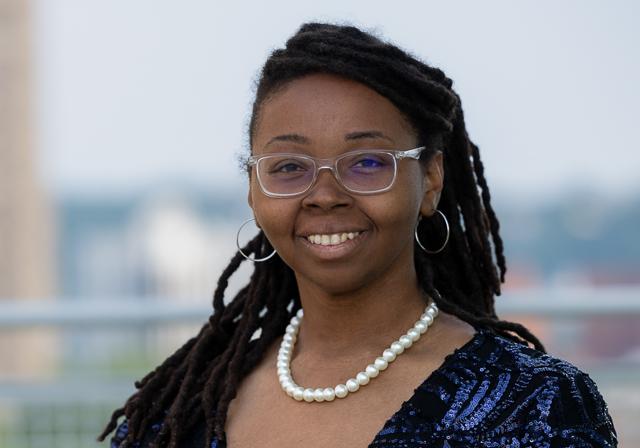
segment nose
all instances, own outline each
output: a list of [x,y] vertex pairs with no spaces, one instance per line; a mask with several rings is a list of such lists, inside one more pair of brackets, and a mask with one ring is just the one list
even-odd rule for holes
[[327,167],[327,169],[319,169],[315,182],[303,199],[302,204],[304,208],[312,208],[328,210],[338,207],[346,207],[352,204],[353,199],[349,192],[344,189],[335,176],[332,170]]

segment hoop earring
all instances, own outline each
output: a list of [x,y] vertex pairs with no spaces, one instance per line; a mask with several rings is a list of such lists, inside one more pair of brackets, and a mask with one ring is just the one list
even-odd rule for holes
[[422,218],[421,215],[416,225],[414,235],[415,235],[415,239],[420,248],[427,253],[432,254],[436,254],[440,252],[444,249],[448,242],[450,235],[450,229],[448,221],[445,215],[440,211],[436,209],[435,212],[441,216],[444,221],[445,226],[446,230],[446,236],[443,244],[436,250],[430,250],[426,249],[424,245],[420,242],[418,234],[418,227],[419,223]]
[[242,250],[239,241],[239,236],[241,231],[245,225],[253,221],[256,221],[255,218],[250,218],[241,224],[237,232],[236,239],[236,243],[239,253],[245,258],[250,261],[257,262],[263,262],[273,257],[277,253],[275,249],[273,251],[270,255],[262,258],[253,258],[245,254]]

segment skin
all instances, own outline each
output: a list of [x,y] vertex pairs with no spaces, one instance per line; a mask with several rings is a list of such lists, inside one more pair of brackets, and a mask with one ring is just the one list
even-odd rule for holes
[[[329,170],[321,170],[314,186],[302,195],[290,198],[272,198],[263,194],[253,173],[251,177],[248,200],[257,222],[281,257],[294,271],[305,313],[292,361],[293,377],[299,384],[317,387],[336,386],[363,369],[389,345],[415,323],[425,306],[425,298],[418,284],[415,270],[413,233],[419,215],[431,216],[437,206],[443,186],[442,153],[436,152],[427,162],[399,160],[396,181],[389,191],[373,195],[357,195],[344,190]],[[454,317],[441,312],[429,331],[377,378],[361,390],[345,399],[327,403],[296,402],[281,391],[275,371],[275,361],[279,340],[269,349],[263,361],[242,383],[229,409],[227,432],[229,447],[260,446],[367,446],[386,421],[441,362],[444,357],[470,340],[474,332],[473,328]],[[283,152],[296,152],[322,158],[331,158],[354,149],[410,149],[418,146],[416,134],[404,116],[390,101],[362,84],[331,75],[315,74],[292,81],[262,104],[253,137],[253,155]],[[309,234],[328,234],[360,230],[361,236],[336,249],[311,245],[306,238]]]

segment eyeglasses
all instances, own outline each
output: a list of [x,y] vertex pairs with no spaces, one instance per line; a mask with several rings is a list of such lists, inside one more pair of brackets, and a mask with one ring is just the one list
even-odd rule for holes
[[375,194],[387,191],[391,188],[395,180],[397,172],[397,161],[407,158],[418,159],[426,147],[418,147],[410,150],[361,150],[351,151],[331,159],[320,159],[304,155],[289,153],[269,154],[249,157],[247,161],[248,167],[256,166],[257,178],[261,189],[266,196],[282,198],[303,194],[313,186],[321,169],[329,169],[340,184],[348,191],[358,194]]

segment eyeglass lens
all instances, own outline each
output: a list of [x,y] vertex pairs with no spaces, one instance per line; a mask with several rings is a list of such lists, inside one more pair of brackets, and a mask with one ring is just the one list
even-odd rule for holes
[[[394,180],[395,168],[395,159],[393,155],[388,153],[376,153],[358,152],[338,159],[337,164],[338,177],[346,189],[359,192],[371,192],[388,188]],[[259,178],[263,188],[273,194],[289,195],[303,192],[311,186],[315,176],[316,164],[313,159],[301,156],[281,156],[275,155],[261,158],[257,166]]]

